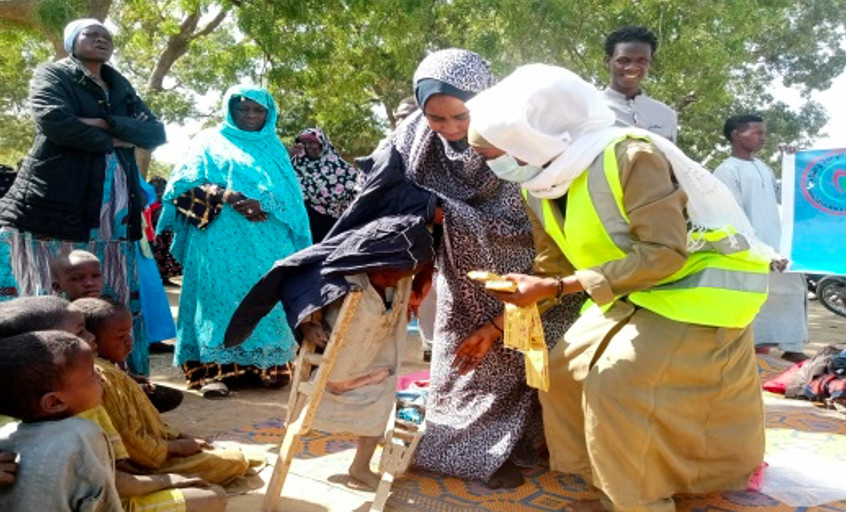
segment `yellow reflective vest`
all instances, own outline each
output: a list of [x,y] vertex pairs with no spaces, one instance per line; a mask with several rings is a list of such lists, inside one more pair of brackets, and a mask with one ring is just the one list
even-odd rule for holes
[[[730,227],[723,230],[694,232],[692,236],[699,248],[690,253],[684,267],[648,289],[630,293],[627,298],[633,303],[676,321],[722,327],[743,328],[751,323],[767,296],[769,261],[753,254],[746,239]],[[622,187],[615,148],[622,138],[612,142],[584,173],[571,184],[566,197],[566,220],[554,200],[536,198],[524,190],[524,198],[547,232],[577,270],[591,268],[607,262],[624,258],[633,247],[628,216],[624,208]]]

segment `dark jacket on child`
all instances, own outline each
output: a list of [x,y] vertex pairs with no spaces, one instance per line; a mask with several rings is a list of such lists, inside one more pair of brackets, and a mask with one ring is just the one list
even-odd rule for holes
[[357,287],[344,276],[389,269],[410,269],[431,263],[434,258],[433,239],[427,228],[425,218],[415,215],[391,215],[377,219],[358,228],[339,233],[277,262],[251,289],[243,299],[231,318],[225,334],[224,343],[227,347],[237,346],[247,340],[260,320],[270,312],[277,303],[281,303],[286,313],[289,325],[294,332],[303,320],[314,312],[338,300]]

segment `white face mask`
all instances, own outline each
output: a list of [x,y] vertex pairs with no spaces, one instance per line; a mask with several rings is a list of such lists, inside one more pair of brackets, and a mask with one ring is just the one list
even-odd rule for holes
[[542,172],[543,168],[528,164],[520,165],[514,157],[508,154],[487,161],[487,164],[497,177],[503,180],[521,183],[528,181],[535,177]]

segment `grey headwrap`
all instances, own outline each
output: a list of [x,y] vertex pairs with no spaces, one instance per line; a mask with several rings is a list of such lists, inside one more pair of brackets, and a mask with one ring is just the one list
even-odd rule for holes
[[73,46],[77,37],[85,28],[96,25],[108,29],[103,23],[96,19],[90,18],[85,18],[72,21],[64,28],[63,36],[64,44],[64,48],[69,54],[73,54]]

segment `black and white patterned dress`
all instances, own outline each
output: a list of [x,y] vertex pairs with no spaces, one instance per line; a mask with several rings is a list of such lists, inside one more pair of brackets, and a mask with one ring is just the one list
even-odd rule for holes
[[[483,291],[482,286],[466,278],[469,270],[486,270],[498,273],[531,273],[534,255],[531,225],[524,208],[518,184],[498,180],[483,160],[464,141],[450,143],[431,130],[422,114],[417,113],[394,132],[392,142],[403,157],[407,176],[419,186],[437,195],[443,206],[444,240],[437,255],[438,277],[438,298],[431,372],[431,386],[427,411],[427,431],[417,453],[417,467],[462,478],[487,481],[510,456],[522,438],[541,434],[541,414],[536,391],[527,386],[522,354],[504,348],[500,342],[493,347],[474,371],[461,377],[451,366],[456,349],[471,333],[501,313],[503,304]],[[422,62],[415,74],[415,83],[424,78],[435,78],[464,91],[476,93],[492,85],[495,80],[486,61],[473,52],[453,49],[433,53]],[[575,299],[546,313],[547,341],[558,340],[576,315],[579,299]]]

